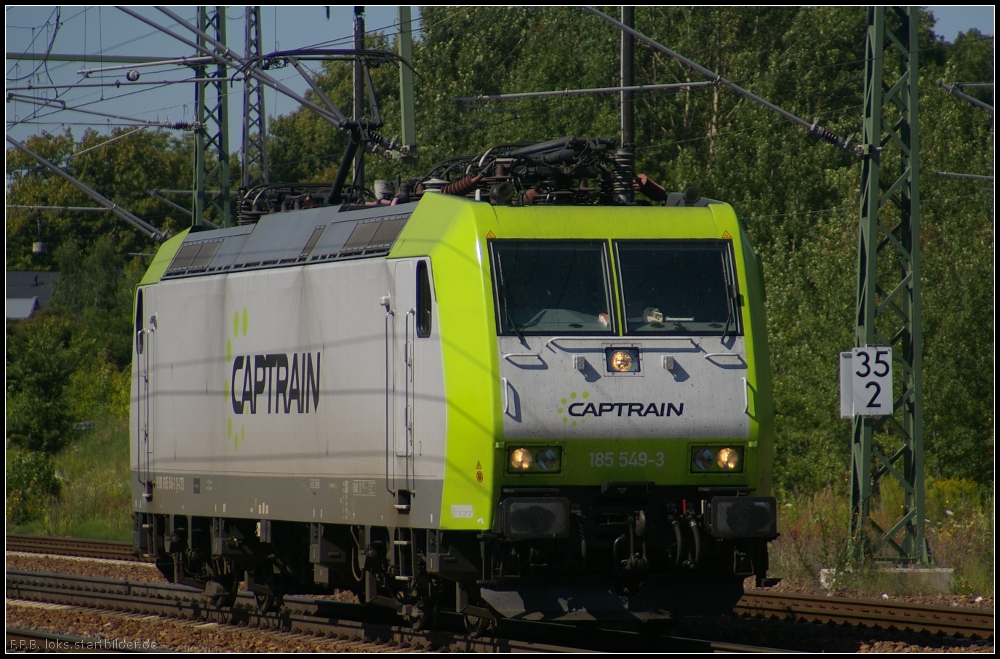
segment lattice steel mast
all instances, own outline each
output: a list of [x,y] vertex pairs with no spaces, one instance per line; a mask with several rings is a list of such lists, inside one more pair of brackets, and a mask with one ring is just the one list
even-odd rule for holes
[[[921,341],[918,98],[918,54],[917,7],[869,7],[868,17],[862,158],[859,258],[855,346],[883,345],[892,347],[897,383],[902,383],[890,417],[853,417],[850,540],[854,558],[881,558],[925,564],[930,561],[924,533],[924,480],[922,414],[922,350]],[[884,529],[871,516],[870,501],[883,481],[900,484],[904,501],[899,517]],[[890,168],[881,170],[882,160],[899,164],[895,175]],[[897,61],[899,76],[891,73]]]
[[[244,191],[256,185],[269,183],[268,159],[266,144],[266,121],[264,87],[258,79],[252,76],[244,76],[242,168],[242,187]],[[259,6],[246,7],[245,38],[245,59],[253,66],[258,66],[263,55],[260,10]]]
[[[203,213],[214,209],[219,226],[232,226],[232,210],[231,206],[228,125],[227,67],[220,58],[214,66],[211,74],[207,65],[196,66],[197,79],[211,78],[211,82],[196,82],[196,118],[202,127],[195,132],[195,151],[193,210],[192,226],[200,226]],[[207,7],[201,6],[197,9],[199,31],[211,34],[217,43],[225,45],[226,40],[225,7],[217,6],[210,14]],[[207,48],[205,39],[199,35],[198,44],[200,48]],[[217,189],[216,193],[209,193],[207,189]],[[220,56],[226,54],[215,49]]]

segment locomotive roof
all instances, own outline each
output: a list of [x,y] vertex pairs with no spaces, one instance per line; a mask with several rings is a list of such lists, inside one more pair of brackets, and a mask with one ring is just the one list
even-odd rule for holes
[[417,203],[402,204],[341,212],[340,207],[323,207],[264,215],[255,224],[215,230],[191,232],[184,239],[163,275],[163,279],[299,265],[315,262],[382,256],[387,255]]

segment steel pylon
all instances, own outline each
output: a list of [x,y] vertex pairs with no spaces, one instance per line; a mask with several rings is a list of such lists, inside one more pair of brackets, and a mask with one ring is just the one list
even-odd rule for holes
[[[221,226],[232,226],[229,153],[227,66],[221,62],[210,66],[204,65],[196,67],[196,77],[200,80],[212,78],[209,82],[197,82],[195,95],[196,117],[201,126],[195,133],[195,149],[193,210],[192,227],[199,227],[206,211],[213,211],[216,223]],[[199,6],[197,12],[199,30],[210,35],[221,44],[226,44],[225,7],[217,6],[210,14],[207,7]],[[206,46],[206,40],[199,36],[198,43],[202,46]]]
[[[258,184],[269,182],[268,161],[266,143],[266,118],[264,100],[264,87],[258,79],[246,75],[244,83],[243,121],[242,176],[242,189],[245,191]],[[263,55],[260,6],[248,6],[246,10],[245,33],[245,59],[255,66],[260,66],[260,59]]]
[[[930,563],[924,528],[924,473],[922,411],[922,381],[918,103],[918,56],[917,7],[868,7],[862,160],[859,257],[855,346],[891,346],[893,355],[894,391],[901,392],[894,401],[892,415],[879,417],[853,416],[852,431],[850,545],[854,559],[872,558],[924,564]],[[872,500],[891,482],[901,486],[903,505],[880,524],[872,517]],[[883,160],[889,166],[881,170]]]

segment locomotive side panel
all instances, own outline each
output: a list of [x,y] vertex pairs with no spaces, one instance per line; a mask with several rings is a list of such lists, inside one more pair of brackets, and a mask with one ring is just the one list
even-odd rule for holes
[[[384,258],[165,281],[142,289],[145,314],[156,319],[142,358],[149,360],[148,373],[137,379],[139,387],[148,380],[149,476],[154,492],[146,510],[272,519],[381,523],[395,513],[392,481],[396,465],[387,428],[392,429],[393,376],[402,383],[405,366],[387,368],[387,356],[402,361],[406,346],[394,349],[394,329],[381,299],[396,296],[397,279]],[[434,439],[442,433],[428,431],[418,446],[419,455],[404,452],[400,469],[422,484],[416,517],[426,526],[439,509],[443,443]],[[423,428],[442,427],[441,407],[424,401],[420,409]],[[434,339],[427,337],[421,382],[436,373]],[[136,490],[143,490],[144,472],[137,467]],[[414,287],[412,275],[399,285]]]

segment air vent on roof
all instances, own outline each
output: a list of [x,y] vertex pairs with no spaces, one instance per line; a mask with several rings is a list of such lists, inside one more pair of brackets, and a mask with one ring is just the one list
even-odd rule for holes
[[212,260],[222,245],[222,239],[204,242],[187,244],[181,247],[167,272],[172,273],[206,267]]
[[299,258],[304,258],[309,255],[321,236],[325,228],[325,224],[315,228],[310,237],[299,256]]

